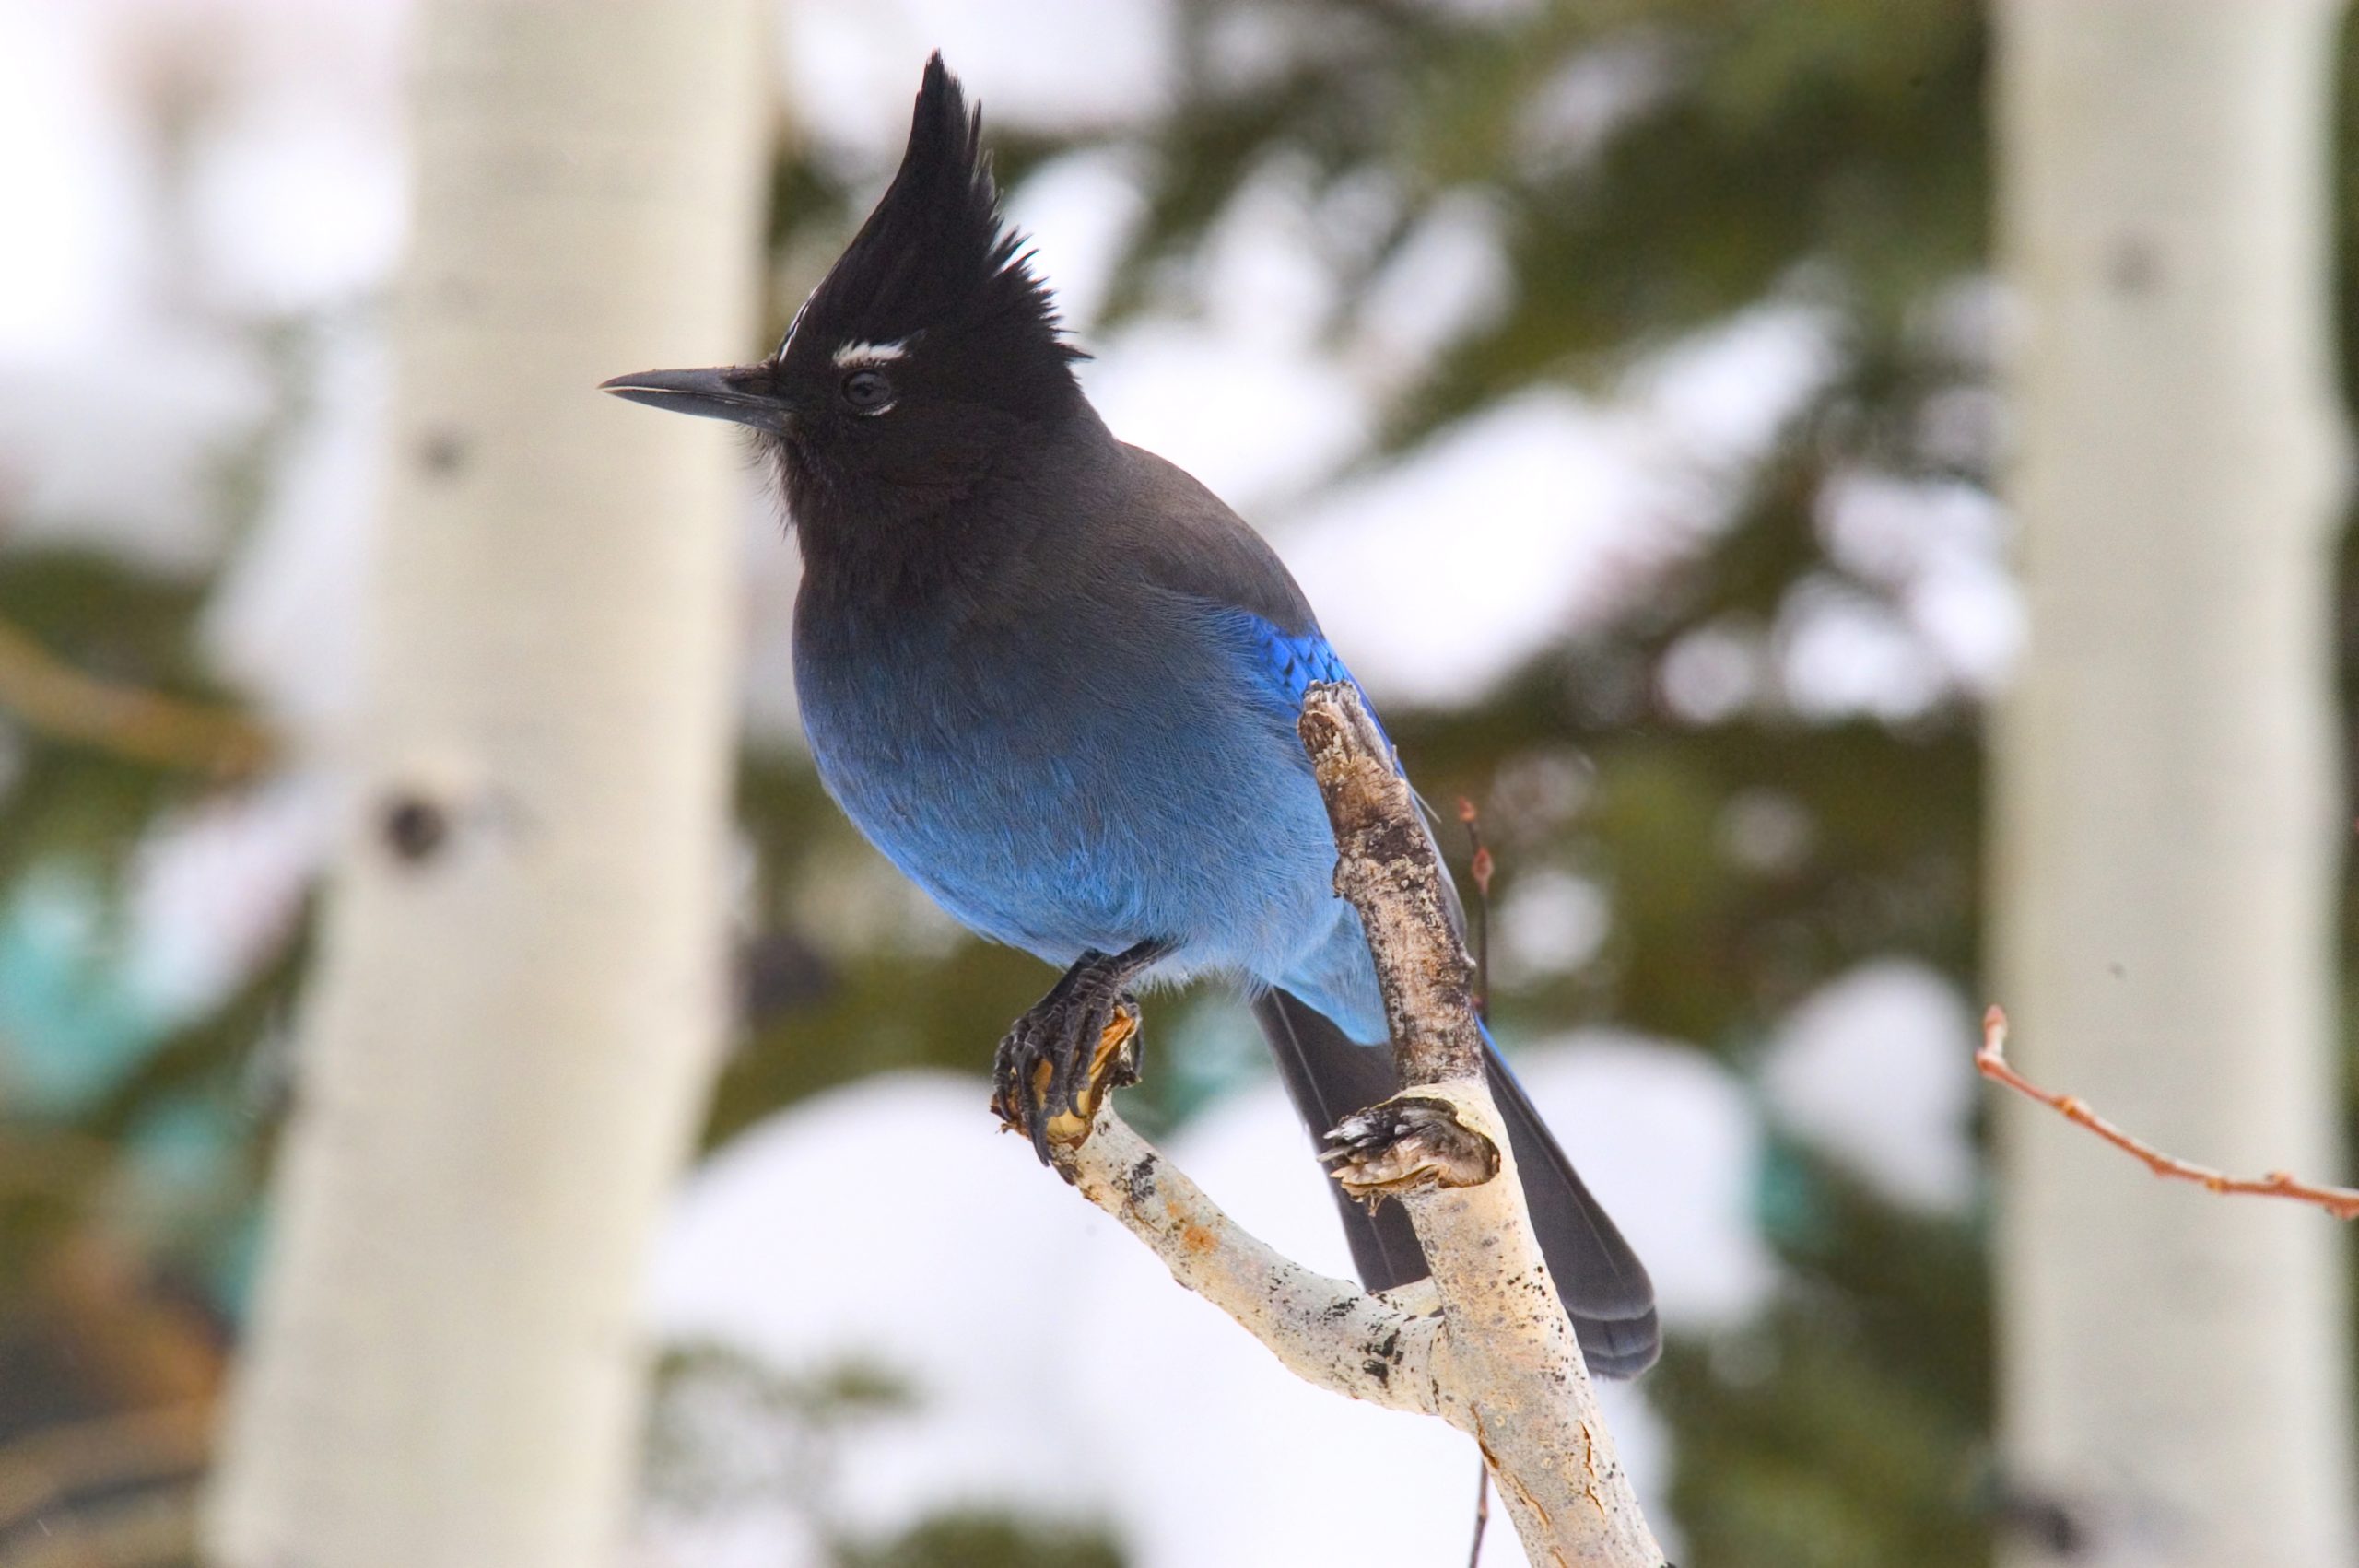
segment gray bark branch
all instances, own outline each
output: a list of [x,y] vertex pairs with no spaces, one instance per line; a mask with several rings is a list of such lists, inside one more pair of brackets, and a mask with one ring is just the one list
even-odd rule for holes
[[1453,921],[1438,860],[1389,746],[1350,686],[1313,686],[1300,726],[1339,842],[1338,889],[1362,916],[1382,987],[1408,1113],[1389,1117],[1405,1131],[1388,1142],[1359,1127],[1337,1179],[1406,1205],[1431,1269],[1430,1283],[1379,1295],[1301,1268],[1236,1225],[1192,1182],[1103,1106],[1081,1141],[1054,1144],[1056,1162],[1083,1195],[1153,1248],[1180,1283],[1227,1312],[1300,1378],[1350,1398],[1438,1416],[1475,1438],[1532,1562],[1564,1568],[1666,1568],[1596,1404],[1593,1387],[1536,1242],[1502,1124],[1482,1075],[1480,1035],[1469,991],[1472,967]]

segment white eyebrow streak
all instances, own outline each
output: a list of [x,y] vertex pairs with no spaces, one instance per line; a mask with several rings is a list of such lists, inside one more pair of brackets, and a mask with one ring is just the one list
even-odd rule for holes
[[907,353],[907,339],[883,344],[862,342],[848,343],[838,348],[832,356],[833,363],[840,368],[857,364],[878,364],[893,362],[904,358]]

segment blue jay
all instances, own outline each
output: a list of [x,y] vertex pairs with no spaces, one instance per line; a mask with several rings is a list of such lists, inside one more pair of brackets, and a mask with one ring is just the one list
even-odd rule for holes
[[[738,368],[644,372],[604,383],[626,399],[750,426],[778,474],[806,567],[795,610],[792,665],[804,720],[820,778],[852,822],[890,860],[968,928],[1067,970],[1002,1043],[996,1102],[1047,1157],[1049,1120],[1075,1113],[1110,1071],[1102,1051],[1137,1018],[1132,986],[1215,973],[1241,982],[1313,1140],[1397,1090],[1377,978],[1357,916],[1332,889],[1335,845],[1295,725],[1309,684],[1351,679],[1297,585],[1266,544],[1190,474],[1112,436],[1080,391],[1050,295],[998,207],[979,121],[937,53],[926,65],[904,159],[888,190],[766,362]],[[1488,1066],[1551,1272],[1593,1370],[1631,1376],[1653,1362],[1661,1344],[1649,1277],[1493,1050]],[[1426,1264],[1398,1204],[1366,1211],[1337,1194],[1362,1281],[1381,1290],[1425,1277]]]

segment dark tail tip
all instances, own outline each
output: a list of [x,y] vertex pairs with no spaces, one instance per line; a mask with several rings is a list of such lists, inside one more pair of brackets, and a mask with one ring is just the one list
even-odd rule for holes
[[1657,1314],[1650,1308],[1639,1316],[1627,1318],[1602,1318],[1574,1314],[1573,1324],[1585,1363],[1593,1376],[1625,1381],[1642,1375],[1659,1360],[1663,1345]]

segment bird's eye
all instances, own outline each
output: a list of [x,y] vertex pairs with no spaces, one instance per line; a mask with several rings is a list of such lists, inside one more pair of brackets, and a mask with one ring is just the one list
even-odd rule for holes
[[854,412],[872,415],[884,412],[893,402],[893,390],[888,378],[881,371],[872,369],[862,369],[851,372],[843,379],[840,389],[843,401]]

